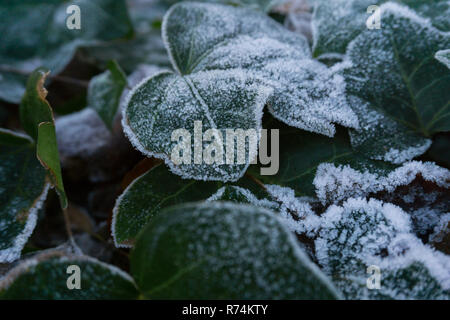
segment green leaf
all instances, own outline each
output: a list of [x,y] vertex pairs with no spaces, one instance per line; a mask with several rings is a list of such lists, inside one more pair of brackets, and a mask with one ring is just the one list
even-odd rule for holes
[[448,50],[441,50],[437,52],[436,51],[435,57],[437,60],[441,62],[449,68],[450,68],[450,49],[446,49]]
[[[7,0],[0,3],[0,34],[2,34],[2,45],[0,49],[0,98],[9,102],[18,103],[25,90],[26,74],[31,73],[36,67],[43,66],[51,70],[56,74],[62,71],[72,58],[78,47],[97,44],[102,41],[107,41],[131,36],[133,31],[124,0],[77,0],[68,2],[61,0],[27,0],[21,1]],[[71,3],[80,6],[81,29],[70,30],[66,25],[66,20],[70,15],[65,12]]]
[[205,199],[210,195],[217,190],[220,184],[213,182],[208,182],[192,180],[184,180],[177,176],[172,174],[164,165],[157,165],[131,183],[117,200],[113,212],[112,225],[111,223],[112,233],[116,246],[121,247],[131,247],[134,243],[136,236],[153,217],[163,209],[172,205],[201,200]]
[[47,169],[50,181],[55,188],[60,198],[62,208],[67,208],[67,200],[64,189],[60,165],[59,156],[54,123],[53,112],[50,105],[46,99],[47,91],[44,87],[45,80],[49,72],[42,68],[38,68],[31,74],[27,83],[27,89],[21,103],[20,107],[21,123],[27,133],[37,141],[36,153],[38,158],[43,166]]
[[226,128],[259,129],[263,106],[267,102],[270,110],[275,116],[290,125],[332,136],[336,130],[332,122],[357,128],[357,119],[347,104],[344,95],[345,85],[342,77],[318,62],[310,59],[310,51],[306,40],[299,35],[289,32],[277,23],[261,13],[251,10],[226,6],[200,3],[180,3],[173,6],[165,16],[162,27],[163,39],[176,74],[168,72],[158,74],[139,85],[132,93],[124,111],[123,127],[134,146],[147,155],[164,159],[173,172],[185,178],[228,181],[234,181],[243,175],[249,163],[242,165],[175,165],[169,157],[176,143],[171,140],[171,134],[175,129],[184,128],[192,134],[194,120],[202,121],[205,130],[211,128],[225,130]]
[[432,142],[431,139],[426,138],[419,133],[411,130],[400,122],[381,112],[373,104],[351,95],[348,99],[359,119],[360,124],[360,128],[356,130],[350,129],[349,131],[352,147],[366,156],[373,159],[387,161],[396,164],[400,164],[424,153],[430,146]]
[[[132,278],[126,273],[116,267],[86,256],[68,255],[58,251],[49,253],[43,253],[22,262],[3,277],[0,283],[0,299],[60,300],[129,299],[137,299],[139,294]],[[69,289],[67,284],[74,284],[76,280],[71,280],[76,276],[76,272],[68,266],[78,266],[80,271],[81,289]]]
[[367,152],[369,156],[375,159],[381,159],[395,163],[401,163],[425,152],[430,145],[430,141],[426,139],[436,133],[450,130],[450,81],[450,70],[434,58],[435,52],[450,47],[450,35],[434,28],[429,21],[418,16],[411,10],[396,4],[389,3],[380,7],[383,26],[378,30],[366,30],[350,43],[346,57],[351,66],[343,72],[346,76],[348,92],[362,99],[363,103],[354,103],[352,107],[356,113],[365,115],[360,118],[362,129],[352,133],[352,145]]
[[[367,12],[368,6],[375,5],[379,6],[389,1],[383,0],[315,0],[314,12],[312,21],[313,39],[313,49],[315,57],[327,53],[345,53],[347,45],[367,28],[366,21],[372,14]],[[448,1],[436,0],[395,0],[391,1],[406,5],[425,17],[431,18],[431,23],[436,27],[444,31],[450,31],[450,25],[448,21],[448,16],[450,12],[450,6]],[[384,22],[381,18],[381,28],[384,28]],[[399,29],[398,32],[405,31]],[[371,31],[376,33],[376,30]]]
[[299,248],[294,237],[274,215],[271,211],[247,205],[239,205],[227,202],[213,202],[187,204],[169,208],[155,217],[139,235],[131,259],[131,269],[144,297],[154,299],[168,298],[201,299],[332,299],[340,297],[330,283]]
[[[316,255],[325,273],[330,276],[347,299],[449,299],[449,285],[450,273],[447,266],[450,261],[449,256],[440,253],[423,244],[421,240],[411,233],[411,224],[409,216],[397,206],[372,199],[349,199],[341,207],[335,206],[330,207],[322,216],[322,226],[319,236],[315,241]],[[379,289],[375,290],[370,290],[367,285],[368,279],[374,271],[367,271],[369,267],[375,267],[380,271],[381,281]]]
[[45,80],[49,73],[48,69],[39,68],[32,72],[27,82],[27,89],[22,99],[20,106],[20,115],[22,127],[34,140],[37,140],[39,124],[43,122],[54,122],[52,110],[46,98],[48,92],[47,91],[44,86]]
[[110,61],[108,64],[108,70],[101,74],[91,79],[88,90],[87,103],[88,101],[88,107],[94,108],[110,131],[113,125],[113,121],[119,107],[120,99],[123,91],[127,84],[127,80],[126,76],[116,61]]
[[19,258],[22,250],[33,230],[36,224],[38,211],[41,207],[46,197],[49,186],[46,180],[46,174],[44,169],[36,158],[35,149],[31,138],[5,129],[0,129],[0,263],[11,262]]
[[55,126],[53,122],[41,122],[38,129],[37,152],[37,156],[42,165],[46,168],[51,181],[57,192],[63,209],[67,208],[68,203],[64,188],[60,163],[58,148],[56,138]]

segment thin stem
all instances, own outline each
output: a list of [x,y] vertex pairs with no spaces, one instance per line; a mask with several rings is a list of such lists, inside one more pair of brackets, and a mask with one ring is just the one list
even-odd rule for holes
[[67,208],[62,208],[66,231],[68,237],[68,241],[72,247],[72,248],[76,254],[82,254],[82,250],[79,248],[74,239],[73,234],[71,229],[71,225],[69,216]]
[[[86,88],[88,87],[89,83],[88,81],[81,80],[64,76],[58,75],[49,75],[48,77],[56,81],[63,82],[75,85]],[[4,65],[0,65],[0,72],[4,72],[17,74],[25,76],[28,76],[32,73],[27,71]]]

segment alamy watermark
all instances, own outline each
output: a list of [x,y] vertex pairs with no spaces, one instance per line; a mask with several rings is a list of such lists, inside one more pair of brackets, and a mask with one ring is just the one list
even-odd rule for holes
[[81,28],[81,10],[79,6],[77,5],[71,5],[66,8],[66,14],[70,15],[66,18],[66,27],[70,30],[80,30]]
[[183,164],[188,165],[192,164],[223,165],[244,164],[248,163],[252,164],[256,164],[258,160],[263,165],[268,167],[261,167],[261,175],[274,175],[278,172],[279,166],[279,129],[274,129],[270,130],[270,154],[269,156],[268,134],[268,130],[264,129],[259,130],[253,129],[208,129],[203,133],[203,125],[201,121],[194,121],[193,132],[193,140],[191,134],[187,129],[181,128],[174,130],[171,135],[171,141],[178,143],[172,148],[171,155],[171,160],[175,165],[179,165]]
[[375,265],[370,265],[369,267],[368,265],[366,272],[371,275],[367,278],[366,283],[367,288],[371,290],[377,289],[377,290],[381,288],[381,268]]
[[369,30],[377,29],[381,29],[381,11],[379,6],[375,5],[370,5],[367,9],[367,14],[371,14],[367,20],[366,21],[366,25]]
[[79,266],[77,265],[69,265],[66,270],[66,273],[71,275],[67,278],[66,285],[69,290],[77,289],[81,289],[81,270]]

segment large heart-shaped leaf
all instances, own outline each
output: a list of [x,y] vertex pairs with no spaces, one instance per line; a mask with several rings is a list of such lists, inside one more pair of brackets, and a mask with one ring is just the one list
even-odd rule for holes
[[[315,241],[316,255],[319,263],[348,299],[449,299],[450,290],[450,272],[448,268],[450,261],[449,257],[432,249],[424,244],[411,233],[411,224],[408,215],[399,208],[391,204],[372,199],[368,201],[364,199],[348,199],[342,207],[332,206],[322,215],[322,228],[319,236]],[[379,288],[370,290],[368,283],[374,271],[378,269],[381,280]]]
[[311,262],[301,250],[292,235],[275,216],[273,212],[256,207],[225,202],[211,202],[176,206],[165,210],[151,221],[139,236],[131,258],[132,273],[145,297],[156,299],[160,298],[217,299],[331,299],[340,297],[331,284]]
[[373,158],[386,160],[395,163],[401,163],[425,152],[431,143],[426,138],[438,132],[450,130],[450,70],[434,58],[435,52],[450,47],[450,34],[442,32],[432,26],[428,20],[423,19],[407,8],[396,4],[389,3],[380,7],[383,26],[380,30],[366,30],[350,43],[347,52],[347,59],[352,66],[344,71],[348,83],[347,90],[362,99],[364,103],[352,102],[355,112],[361,115],[361,129],[352,132],[352,144]]
[[46,173],[36,157],[36,150],[31,138],[27,136],[9,131],[5,129],[0,129],[0,263],[13,261],[19,258],[22,250],[33,230],[36,224],[38,211],[41,207],[45,199],[50,185],[46,180]]
[[[367,21],[374,12],[372,11],[368,12],[369,7],[375,5],[379,6],[384,3],[389,2],[386,0],[314,0],[314,10],[312,23],[313,37],[313,45],[314,55],[318,55],[326,53],[344,53],[348,44],[367,28]],[[450,5],[448,1],[436,0],[394,0],[391,2],[397,2],[408,6],[420,14],[431,19],[433,25],[438,28],[444,31],[450,31],[450,26],[448,18],[450,11]],[[381,27],[383,28],[384,20],[381,18]],[[397,30],[400,32],[405,30]]]
[[[163,159],[173,172],[185,178],[193,178],[199,180],[236,180],[243,175],[250,162],[256,155],[257,145],[245,144],[245,161],[241,164],[236,161],[228,165],[225,160],[227,128],[238,128],[244,131],[250,130],[254,133],[255,141],[259,142],[259,131],[261,127],[262,109],[267,98],[269,91],[264,89],[255,81],[242,72],[219,71],[200,73],[183,77],[167,72],[157,74],[139,86],[131,93],[129,102],[124,110],[122,125],[126,134],[134,146],[147,155]],[[186,143],[182,153],[188,153],[188,161],[175,164],[172,158],[172,153],[175,148]],[[220,160],[209,163],[202,161],[208,146],[218,146],[216,153]],[[210,129],[220,129],[219,134],[214,134],[208,140],[202,141],[203,133]],[[177,130],[188,130],[185,135],[172,140],[173,133]],[[236,154],[238,149],[233,140],[231,146]],[[201,151],[197,161],[197,147]],[[193,141],[191,145],[191,136]]]
[[[68,63],[79,46],[96,44],[100,41],[107,41],[132,35],[132,29],[124,0],[76,0],[67,2],[62,0],[27,0],[21,1],[7,0],[0,3],[0,34],[2,34],[2,45],[0,49],[0,98],[9,102],[18,103],[24,93],[26,76],[37,67],[44,66],[50,69],[56,74],[63,70]],[[67,8],[73,4],[79,6],[80,12],[81,29],[69,29],[66,25],[66,19],[70,17],[66,12]]]
[[[0,299],[52,300],[72,300],[111,299],[137,299],[139,294],[132,278],[127,274],[116,267],[86,256],[69,255],[58,251],[42,253],[32,258],[25,260],[6,274],[0,281]],[[70,285],[77,285],[76,276],[80,277],[80,287],[69,288]]]
[[194,120],[202,121],[204,128],[231,129],[260,129],[261,109],[267,101],[270,110],[275,116],[290,125],[332,136],[336,130],[332,122],[353,127],[358,125],[356,117],[346,102],[344,81],[342,77],[318,62],[311,59],[307,41],[299,35],[290,32],[263,14],[252,10],[212,4],[196,3],[179,3],[171,8],[164,18],[162,30],[168,53],[176,73],[161,73],[145,81],[132,92],[124,116],[123,126],[130,140],[143,153],[164,159],[173,172],[188,178],[229,181],[241,177],[248,164],[242,165],[176,165],[168,158],[176,144],[171,141],[171,134],[175,129],[184,128],[192,134]]

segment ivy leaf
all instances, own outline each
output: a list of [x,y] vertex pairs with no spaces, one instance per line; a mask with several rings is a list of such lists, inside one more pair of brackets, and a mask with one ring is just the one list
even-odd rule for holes
[[50,185],[46,180],[46,173],[44,168],[40,164],[36,157],[34,144],[30,137],[4,129],[0,129],[0,248],[0,263],[11,262],[19,258],[22,250],[33,230],[36,224],[38,211],[41,207],[45,199]]
[[113,121],[119,107],[120,99],[123,91],[127,85],[127,80],[126,76],[116,61],[110,61],[107,66],[108,70],[103,73],[92,78],[89,84],[87,100],[88,106],[94,109],[99,115],[107,127],[111,130],[113,125]]
[[441,62],[449,68],[450,68],[450,49],[446,49],[448,50],[441,50],[437,52],[436,51],[435,57],[437,60]]
[[46,78],[49,73],[46,69],[39,68],[30,75],[27,84],[27,89],[21,103],[20,107],[21,123],[27,133],[37,141],[37,156],[41,163],[48,171],[51,183],[55,187],[60,199],[62,208],[67,208],[67,200],[63,184],[57,143],[52,109],[46,99],[47,91],[44,87],[44,83]]
[[435,52],[450,47],[450,35],[434,28],[429,21],[418,16],[411,10],[396,4],[389,3],[380,7],[383,26],[380,30],[366,30],[350,43],[347,52],[347,59],[352,66],[344,71],[348,84],[348,92],[362,99],[364,103],[355,103],[353,107],[356,112],[367,114],[361,120],[361,129],[352,134],[353,145],[364,150],[373,149],[368,155],[376,159],[381,159],[395,163],[401,163],[425,152],[430,145],[430,141],[426,139],[436,133],[450,130],[450,89],[449,84],[450,70],[434,58]]
[[[220,155],[225,155],[226,128],[239,128],[245,131],[253,130],[258,138],[261,127],[262,110],[268,94],[257,82],[249,78],[243,73],[225,71],[223,72],[213,72],[208,75],[200,74],[182,77],[166,72],[159,73],[145,82],[133,92],[124,112],[122,123],[126,134],[134,146],[146,155],[163,159],[173,172],[185,178],[191,178],[199,180],[220,180],[225,181],[236,180],[244,174],[246,169],[256,153],[254,146],[246,145],[245,150],[245,161],[242,165],[236,161],[232,164],[226,164],[224,159],[221,164],[217,162],[195,164],[195,147],[200,148],[200,155],[212,143],[205,141],[193,142],[191,147],[191,137],[202,139],[202,133],[198,134],[194,132],[195,121],[200,121],[203,133],[210,129],[220,129],[221,138],[214,135],[213,139],[221,150]],[[192,153],[187,165],[183,162],[176,164],[172,161],[172,152],[174,148],[186,141],[190,144],[185,149]],[[188,136],[172,142],[172,133],[178,129],[184,129],[188,131]],[[245,86],[247,90],[241,90]]]
[[[137,299],[139,294],[132,278],[127,274],[116,267],[86,256],[69,255],[58,251],[49,253],[42,253],[21,263],[6,274],[0,281],[0,299],[58,300],[115,299]],[[76,276],[76,269],[69,269],[70,266],[79,267],[80,283],[81,289],[69,289],[68,285],[76,282],[70,278]]]
[[371,104],[355,96],[352,96],[347,98],[352,105],[355,112],[358,115],[360,123],[360,128],[356,130],[350,129],[349,131],[352,147],[372,159],[387,161],[396,164],[400,164],[426,152],[432,143],[430,139],[423,137],[421,134],[411,130],[403,124],[380,112]]
[[[314,10],[312,22],[313,38],[313,50],[315,56],[328,53],[337,53],[344,54],[349,43],[365,30],[367,30],[366,22],[371,14],[367,13],[368,6],[375,5],[379,6],[389,1],[383,0],[315,0],[314,5]],[[401,3],[407,6],[423,16],[431,19],[431,22],[434,26],[443,31],[450,31],[450,25],[448,21],[448,16],[450,12],[450,6],[447,1],[413,0],[395,0],[391,2]],[[381,18],[381,29],[385,21]],[[398,30],[399,32],[405,30]]]
[[[124,0],[76,0],[71,2],[48,0],[30,0],[26,1],[3,1],[0,5],[0,32],[2,36],[2,45],[0,49],[0,98],[9,102],[15,103],[19,102],[25,90],[25,76],[39,66],[45,66],[57,74],[69,63],[78,47],[97,44],[102,41],[108,41],[120,38],[129,37],[133,31]],[[81,28],[70,30],[66,25],[66,20],[69,16],[65,10],[72,4],[80,6]]]
[[312,60],[306,38],[290,32],[268,17],[257,11],[214,4],[194,3],[180,3],[173,6],[166,15],[163,22],[162,31],[168,53],[176,73],[160,73],[142,83],[132,93],[124,111],[123,123],[124,129],[133,145],[146,155],[162,158],[173,172],[185,178],[228,181],[234,181],[242,176],[248,164],[238,166],[228,165],[209,166],[197,165],[176,165],[168,158],[175,145],[170,139],[174,129],[185,128],[192,134],[193,122],[201,119],[205,129],[214,128],[224,130],[228,128],[255,129],[259,130],[262,108],[267,101],[270,110],[275,116],[290,125],[332,136],[336,130],[332,122],[357,128],[357,119],[345,100],[345,86],[343,78],[317,61]]
[[184,180],[168,171],[166,167],[162,165],[157,165],[136,179],[131,183],[117,200],[113,212],[112,224],[111,225],[113,238],[117,247],[131,247],[134,243],[136,236],[153,217],[163,209],[172,205],[179,204],[186,202],[204,200],[218,188],[217,182],[207,182],[192,180]]
[[152,220],[138,237],[131,259],[131,269],[144,297],[154,299],[169,298],[206,299],[284,299],[331,299],[340,297],[330,283],[311,262],[298,246],[294,237],[270,211],[256,207],[225,202],[184,204],[166,209]]
[[[342,290],[347,299],[448,299],[450,291],[450,274],[447,266],[450,261],[449,257],[426,246],[416,237],[411,232],[411,223],[408,215],[397,206],[372,199],[368,201],[364,199],[348,199],[341,207],[331,206],[322,216],[322,226],[319,236],[315,241],[316,255],[320,264],[327,275],[331,276],[338,288]],[[382,279],[380,288],[376,290],[370,290],[367,285],[368,273],[367,268],[371,266],[379,269]]]
[[[274,116],[289,125],[331,136],[333,136],[335,130],[332,122],[352,127],[357,127],[357,120],[343,97],[345,90],[344,80],[331,69],[326,68],[323,64],[311,59],[311,54],[307,40],[303,36],[289,31],[268,17],[255,11],[218,5],[194,3],[181,3],[172,7],[166,15],[163,24],[162,33],[174,68],[181,74],[188,74],[206,70],[218,70],[243,69],[254,76],[263,79],[274,91],[268,102],[269,109]],[[211,32],[204,35],[204,28],[211,28]]]

